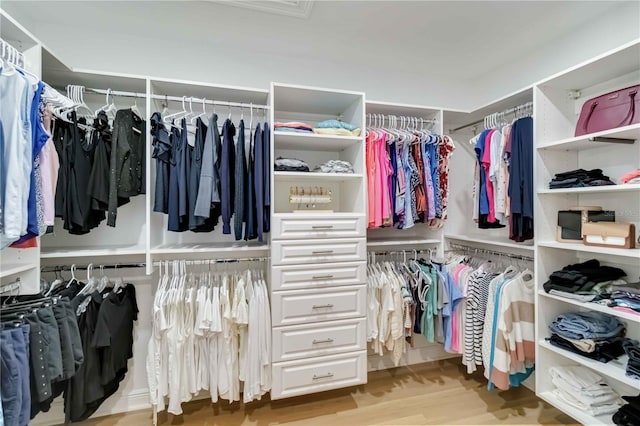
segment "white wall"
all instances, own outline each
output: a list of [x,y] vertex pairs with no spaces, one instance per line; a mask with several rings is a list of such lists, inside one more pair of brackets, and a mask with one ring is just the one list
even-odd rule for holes
[[[532,52],[522,52],[521,57],[514,59],[509,66],[502,66],[486,74],[479,76],[476,95],[482,104],[488,103],[500,97],[530,85],[552,75],[614,49],[626,43],[640,38],[640,1],[624,2],[599,17],[590,24],[576,28],[565,37],[555,40],[543,48]],[[640,69],[640,58],[638,58],[638,69]]]
[[[523,51],[520,56],[488,73],[481,66],[479,75],[473,75],[474,63],[468,63],[468,72],[447,64],[471,52],[437,50],[442,40],[431,38],[421,40],[421,51],[410,49],[401,61],[397,59],[406,41],[394,39],[393,25],[379,21],[381,38],[387,43],[370,57],[371,47],[358,31],[373,18],[368,15],[351,28],[307,29],[314,21],[299,20],[242,9],[241,14],[233,7],[195,3],[187,9],[182,2],[128,2],[126,7],[116,2],[29,2],[3,0],[2,7],[38,37],[64,62],[72,67],[202,81],[267,89],[270,81],[305,84],[365,91],[368,99],[428,105],[454,109],[473,109],[640,36],[640,2],[622,2],[601,14],[591,23],[574,28],[567,27],[568,36],[554,39],[537,51]],[[558,35],[558,19],[550,19],[539,31]],[[431,57],[433,62],[424,66],[424,61],[412,65],[412,56]],[[323,16],[330,12],[324,4],[315,4],[313,12]],[[470,35],[442,32],[441,36],[457,40]],[[495,20],[528,19],[524,16],[497,15]],[[562,12],[577,14],[587,5],[575,2],[574,11]],[[419,35],[399,27],[398,34]],[[353,12],[354,6],[345,1],[342,7]],[[393,46],[393,60],[385,60],[385,53],[391,57],[389,45]],[[336,50],[327,57],[327,46]],[[486,48],[501,50],[499,44]],[[464,81],[460,75],[474,76]],[[303,49],[307,40],[313,44]],[[461,2],[460,7],[471,7]]]

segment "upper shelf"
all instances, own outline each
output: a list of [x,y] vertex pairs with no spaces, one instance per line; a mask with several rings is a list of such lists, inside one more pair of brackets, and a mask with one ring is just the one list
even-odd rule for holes
[[590,246],[579,243],[560,242],[551,240],[549,241],[538,241],[537,243],[539,247],[544,247],[590,253],[605,255],[610,255],[631,258],[636,259],[640,259],[640,249],[629,249],[605,247],[594,246]]
[[546,188],[537,190],[538,194],[596,194],[618,192],[636,192],[640,191],[640,184],[621,184],[619,185],[597,186],[574,188],[568,188],[550,189]]
[[320,116],[324,116],[328,119],[341,117],[346,113],[345,121],[353,121],[356,125],[360,126],[361,117],[359,120],[353,120],[352,116],[354,111],[359,109],[361,115],[364,99],[364,93],[360,92],[325,89],[306,86],[290,85],[278,83],[272,83],[272,92],[274,108],[276,112],[287,112],[299,114],[312,114]]
[[274,131],[274,147],[277,149],[285,149],[311,151],[340,151],[351,146],[362,143],[363,139],[361,136],[350,136],[328,135],[309,133],[291,133]]
[[411,246],[432,245],[436,245],[441,243],[441,239],[417,238],[400,238],[396,239],[367,239],[367,247],[371,249],[381,247],[400,247]]
[[364,176],[361,174],[337,173],[298,172],[294,172],[274,171],[274,180],[295,182],[302,181],[315,181],[319,180],[342,181],[348,181],[360,179]]
[[580,136],[567,138],[541,144],[536,149],[575,151],[606,147],[616,145],[611,143],[593,141],[594,138],[601,137],[624,139],[633,139],[637,141],[640,137],[640,123],[603,131]]
[[0,10],[0,38],[12,45],[15,48],[23,52],[37,45],[38,41],[34,36],[21,25],[11,17],[7,15],[4,11]]
[[640,42],[634,42],[622,47],[613,52],[608,52],[596,58],[577,65],[567,70],[541,81],[537,85],[545,86],[569,90],[579,90],[593,86],[637,71],[639,67],[640,49]]
[[499,247],[503,247],[528,251],[534,251],[534,246],[529,243],[517,243],[510,240],[500,240],[493,237],[487,236],[485,239],[480,236],[475,236],[453,235],[450,234],[445,236],[446,239],[478,244],[479,245]]

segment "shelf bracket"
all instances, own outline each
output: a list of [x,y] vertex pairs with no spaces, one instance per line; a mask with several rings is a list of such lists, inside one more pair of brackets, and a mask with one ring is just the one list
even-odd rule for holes
[[631,144],[635,143],[635,139],[622,138],[606,137],[592,137],[588,140],[592,142],[612,143],[627,144]]

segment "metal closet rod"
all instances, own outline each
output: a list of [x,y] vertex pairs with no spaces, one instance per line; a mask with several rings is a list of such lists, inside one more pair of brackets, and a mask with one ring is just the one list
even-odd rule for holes
[[173,260],[157,261],[153,262],[153,266],[163,266],[168,264],[170,265],[175,261],[182,263],[183,262],[189,265],[206,265],[228,263],[253,262],[262,262],[266,261],[270,259],[270,257],[254,257],[250,258],[236,258],[214,259],[179,259]]
[[433,252],[433,249],[409,249],[411,250],[407,250],[385,251],[369,251],[369,254],[373,254],[377,256],[393,255],[400,254],[411,254],[418,253],[416,254],[424,253],[428,253]]
[[[235,107],[261,109],[269,109],[269,106],[265,105],[245,103],[222,101],[209,100],[205,98],[198,98],[190,96],[185,96],[181,97],[177,96],[162,95],[156,94],[151,94],[149,98],[153,99],[177,102],[187,102],[196,103],[201,105],[204,101],[205,105],[213,105]],[[86,91],[98,94],[108,94],[121,97],[146,98],[147,97],[146,93],[142,93],[112,90],[108,89],[85,88]]]
[[[514,113],[520,109],[534,106],[532,102],[526,102],[526,103],[507,109],[499,113],[504,115]],[[449,133],[454,133],[462,129],[469,127],[475,126],[481,123],[483,123],[487,116],[483,118],[475,121],[453,129],[449,129]]]
[[453,252],[457,250],[461,251],[470,252],[472,251],[479,254],[487,254],[505,257],[508,257],[514,259],[521,260],[534,261],[534,258],[530,256],[512,254],[510,253],[493,250],[474,247],[453,243],[448,243]]
[[[102,269],[118,269],[135,268],[139,268],[146,267],[146,263],[123,263],[107,264],[93,263],[91,267],[95,270]],[[54,266],[44,266],[41,268],[41,272],[58,272],[71,271],[73,267],[76,270],[87,270],[90,265],[58,265]]]
[[365,115],[369,118],[374,118],[375,116],[382,117],[388,120],[390,118],[397,118],[395,119],[404,118],[415,119],[419,120],[423,122],[433,123],[437,123],[437,119],[433,118],[425,118],[414,116],[401,115],[387,114],[372,113],[368,113]]

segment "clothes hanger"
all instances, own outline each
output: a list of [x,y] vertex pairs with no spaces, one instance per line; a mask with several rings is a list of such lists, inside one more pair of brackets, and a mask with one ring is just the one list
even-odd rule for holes
[[134,106],[133,104],[130,108],[133,113],[140,119],[143,119],[143,115],[140,111],[137,105],[137,96],[138,95],[134,94]]
[[[187,114],[186,105],[185,106],[186,96],[182,96],[182,110],[175,113],[166,115],[163,119],[163,120],[166,124],[170,124],[173,126],[172,119],[177,119],[181,117],[179,116],[185,115]],[[175,126],[173,127],[178,127],[179,126]]]

